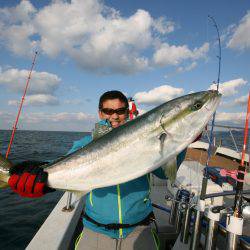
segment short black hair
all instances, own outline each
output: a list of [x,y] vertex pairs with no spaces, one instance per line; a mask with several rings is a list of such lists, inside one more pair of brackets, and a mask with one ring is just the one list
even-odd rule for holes
[[129,104],[128,103],[127,97],[121,92],[116,90],[111,90],[113,91],[108,91],[103,94],[102,95],[99,100],[99,110],[101,110],[104,102],[107,100],[119,99],[120,101],[124,103],[126,108],[128,108]]

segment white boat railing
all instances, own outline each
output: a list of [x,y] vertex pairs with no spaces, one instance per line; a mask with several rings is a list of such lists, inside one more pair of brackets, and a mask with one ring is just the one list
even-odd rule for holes
[[65,210],[65,206],[68,200],[68,192],[65,192],[64,194],[57,204],[53,210],[29,244],[26,249],[31,250],[44,250],[44,249],[48,250],[57,249],[64,250],[68,249],[70,243],[76,227],[84,207],[84,198],[79,198],[72,194],[71,201],[71,210]]

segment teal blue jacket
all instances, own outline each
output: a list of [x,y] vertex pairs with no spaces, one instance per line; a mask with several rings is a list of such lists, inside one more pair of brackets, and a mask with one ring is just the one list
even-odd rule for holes
[[[149,196],[150,192],[149,174],[148,174],[128,182],[113,186],[92,190],[86,197],[86,202],[85,211],[89,217],[100,223],[105,224],[117,223],[128,224],[134,224],[144,219],[153,209]],[[134,227],[116,230],[108,230],[103,227],[99,227],[85,219],[82,220],[85,227],[97,232],[107,235],[112,238],[124,238],[135,229]],[[69,153],[71,153],[79,149],[92,141],[92,136],[88,135],[78,141],[75,141],[73,146]],[[162,179],[167,179],[161,167],[152,173]],[[105,125],[105,121],[100,121],[99,124]]]

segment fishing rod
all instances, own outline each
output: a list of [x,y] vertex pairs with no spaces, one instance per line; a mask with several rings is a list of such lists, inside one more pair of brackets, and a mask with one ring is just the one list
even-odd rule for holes
[[238,168],[237,181],[236,188],[236,192],[234,204],[234,216],[240,218],[242,218],[242,195],[244,182],[246,169],[245,160],[245,156],[247,143],[248,135],[248,127],[250,112],[250,93],[249,91],[248,99],[248,103],[246,117],[244,135],[244,140],[242,152],[241,163],[239,167]]
[[229,249],[236,250],[238,244],[239,236],[242,235],[243,230],[243,226],[244,220],[242,214],[243,210],[242,212],[243,194],[244,194],[243,187],[245,179],[246,168],[245,163],[245,156],[248,134],[248,125],[250,113],[250,93],[249,91],[248,101],[248,105],[247,109],[245,126],[244,135],[244,141],[243,145],[241,163],[239,167],[238,168],[236,191],[233,210],[233,214],[228,214],[226,227],[227,235],[227,242],[226,249]]
[[14,138],[15,133],[16,131],[19,118],[25,98],[26,94],[29,84],[31,77],[31,76],[35,63],[38,52],[36,51],[34,56],[33,59],[31,67],[26,83],[23,96],[22,95],[21,103],[20,103],[18,111],[15,122],[13,127],[11,136],[10,140],[6,153],[6,159],[8,158],[11,148]]
[[[200,199],[204,200],[206,193],[208,178],[207,168],[211,157],[212,148],[213,134],[214,129],[215,125],[216,111],[215,112],[213,115],[211,126],[209,142],[208,154],[207,157],[206,166],[202,183],[202,187],[201,192]],[[212,16],[208,15],[208,18],[212,21],[215,28],[216,28],[217,34],[218,43],[219,51],[219,55],[217,56],[218,60],[218,72],[216,89],[218,92],[219,88],[220,81],[221,67],[221,43],[219,30],[217,24],[215,20]]]
[[[207,185],[209,176],[208,175],[208,169],[207,171],[208,164],[210,160],[212,151],[213,133],[215,123],[216,111],[213,115],[211,126],[210,134],[209,145],[206,163],[206,166],[204,170],[201,189],[200,198],[197,203],[195,210],[195,221],[194,223],[192,236],[190,246],[190,250],[194,250],[198,249],[199,243],[200,245],[201,228],[201,217],[205,210],[205,197],[207,190]],[[219,55],[217,56],[218,60],[218,73],[216,87],[217,92],[219,89],[220,80],[221,68],[221,45],[219,29],[215,20],[212,16],[208,15],[208,17],[212,22],[217,31],[217,35],[219,50]],[[208,242],[212,242],[214,235],[215,230],[210,230],[211,232],[208,237]],[[215,221],[210,221],[214,223],[212,224],[211,224],[213,229],[215,228],[214,225]]]

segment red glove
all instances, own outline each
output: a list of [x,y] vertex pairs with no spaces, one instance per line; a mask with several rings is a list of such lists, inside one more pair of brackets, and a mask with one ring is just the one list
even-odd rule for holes
[[49,188],[47,185],[48,173],[43,170],[43,168],[36,166],[32,166],[28,164],[22,163],[24,164],[17,165],[11,168],[10,171],[10,175],[11,175],[8,181],[8,183],[12,190],[20,195],[20,196],[25,197],[33,198],[40,197],[47,193],[48,192],[54,191],[54,189]]

